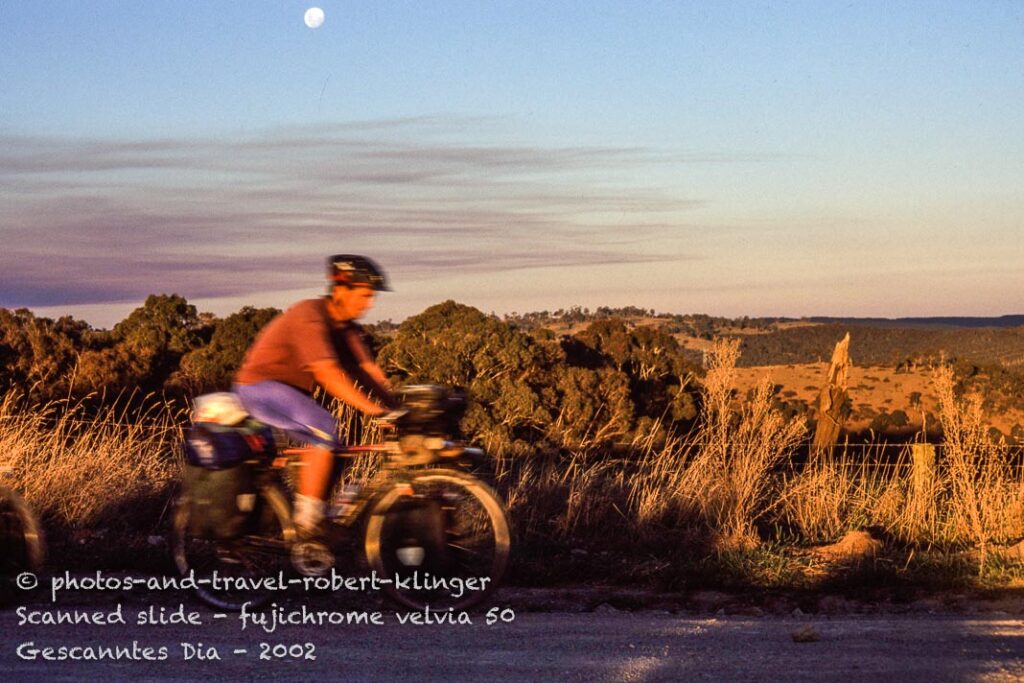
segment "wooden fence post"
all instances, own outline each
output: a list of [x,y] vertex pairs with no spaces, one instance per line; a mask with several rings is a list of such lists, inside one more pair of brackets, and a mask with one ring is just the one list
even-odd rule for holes
[[935,481],[937,458],[935,445],[927,443],[912,443],[911,447],[912,465],[912,481],[915,493],[931,491]]

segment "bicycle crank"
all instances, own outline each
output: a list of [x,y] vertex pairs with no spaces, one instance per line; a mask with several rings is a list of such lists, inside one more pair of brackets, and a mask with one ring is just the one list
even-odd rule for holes
[[302,576],[313,577],[325,576],[335,566],[335,556],[327,546],[317,541],[303,541],[293,545],[291,549],[291,560],[294,567]]

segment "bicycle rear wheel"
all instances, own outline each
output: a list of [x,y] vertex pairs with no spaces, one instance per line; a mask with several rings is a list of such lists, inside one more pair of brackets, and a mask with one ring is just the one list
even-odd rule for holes
[[5,602],[14,595],[13,579],[19,574],[28,571],[37,571],[42,567],[45,551],[45,542],[40,524],[29,506],[17,492],[4,486],[0,486],[0,602]]
[[497,588],[507,568],[511,543],[507,512],[492,489],[474,477],[454,470],[436,469],[414,474],[408,485],[400,484],[385,492],[371,507],[366,530],[365,549],[369,565],[383,581],[383,591],[399,604],[419,610],[464,610],[480,602]]
[[0,486],[0,575],[11,575],[25,571],[36,571],[42,566],[45,546],[43,534],[40,524],[29,506],[17,492],[4,486]]
[[[264,486],[259,492],[255,509],[246,524],[244,535],[226,540],[202,538],[189,534],[191,507],[187,495],[180,496],[176,503],[171,536],[171,551],[176,568],[182,576],[193,575],[197,583],[196,592],[199,598],[212,607],[239,611],[246,602],[252,610],[265,605],[275,593],[262,580],[284,574],[290,567],[289,553],[295,534],[286,497],[277,486]],[[212,580],[215,571],[218,578],[216,585]]]

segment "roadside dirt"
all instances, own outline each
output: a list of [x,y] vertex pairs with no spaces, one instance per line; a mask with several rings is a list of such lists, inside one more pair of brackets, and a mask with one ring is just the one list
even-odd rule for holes
[[[1024,673],[1024,621],[994,611],[975,615],[935,613],[925,605],[907,606],[907,613],[857,613],[847,604],[836,611],[806,614],[782,600],[765,609],[736,596],[703,592],[666,595],[595,587],[552,590],[503,589],[495,599],[496,613],[487,607],[470,615],[471,623],[402,624],[397,614],[384,607],[381,625],[282,625],[271,633],[250,623],[243,629],[237,614],[221,616],[186,598],[183,610],[196,613],[200,623],[136,626],[130,619],[152,602],[147,596],[116,595],[130,625],[51,626],[19,622],[27,612],[0,611],[0,670],[16,681],[78,681],[102,675],[105,680],[189,681],[210,678],[227,680],[466,681],[501,680],[560,681],[803,680],[866,681],[887,680],[920,681],[952,680],[1015,681]],[[79,594],[61,602],[62,608],[112,608],[114,597]],[[104,662],[80,658],[88,650],[94,654],[103,646],[121,646],[128,655]],[[353,609],[323,596],[303,601],[318,609]],[[24,606],[31,611],[52,608],[43,600]],[[300,608],[299,604],[291,600],[281,605],[286,612]],[[175,606],[181,597],[164,596]],[[370,603],[359,609],[379,609]]]

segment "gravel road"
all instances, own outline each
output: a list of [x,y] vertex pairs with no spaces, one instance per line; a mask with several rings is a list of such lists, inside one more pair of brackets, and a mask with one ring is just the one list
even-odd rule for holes
[[[359,681],[583,681],[786,680],[1016,681],[1024,679],[1024,621],[1004,615],[708,616],[652,610],[629,612],[606,608],[583,613],[525,611],[513,597],[493,609],[467,615],[473,624],[401,623],[399,614],[374,601],[356,606],[333,599],[282,600],[282,615],[299,620],[319,611],[336,620],[355,615],[372,620],[379,610],[381,624],[281,625],[271,634],[233,613],[220,617],[187,596],[97,595],[70,594],[53,603],[38,592],[29,600],[0,612],[0,670],[8,681],[80,681],[85,680],[192,681],[201,679],[291,681],[332,680]],[[29,622],[56,618],[62,612],[127,623],[59,625]],[[167,621],[190,618],[200,624],[138,625],[139,613]],[[119,658],[96,661],[77,658],[98,655],[103,647],[124,647]],[[793,633],[802,629],[812,642],[794,642]]]

